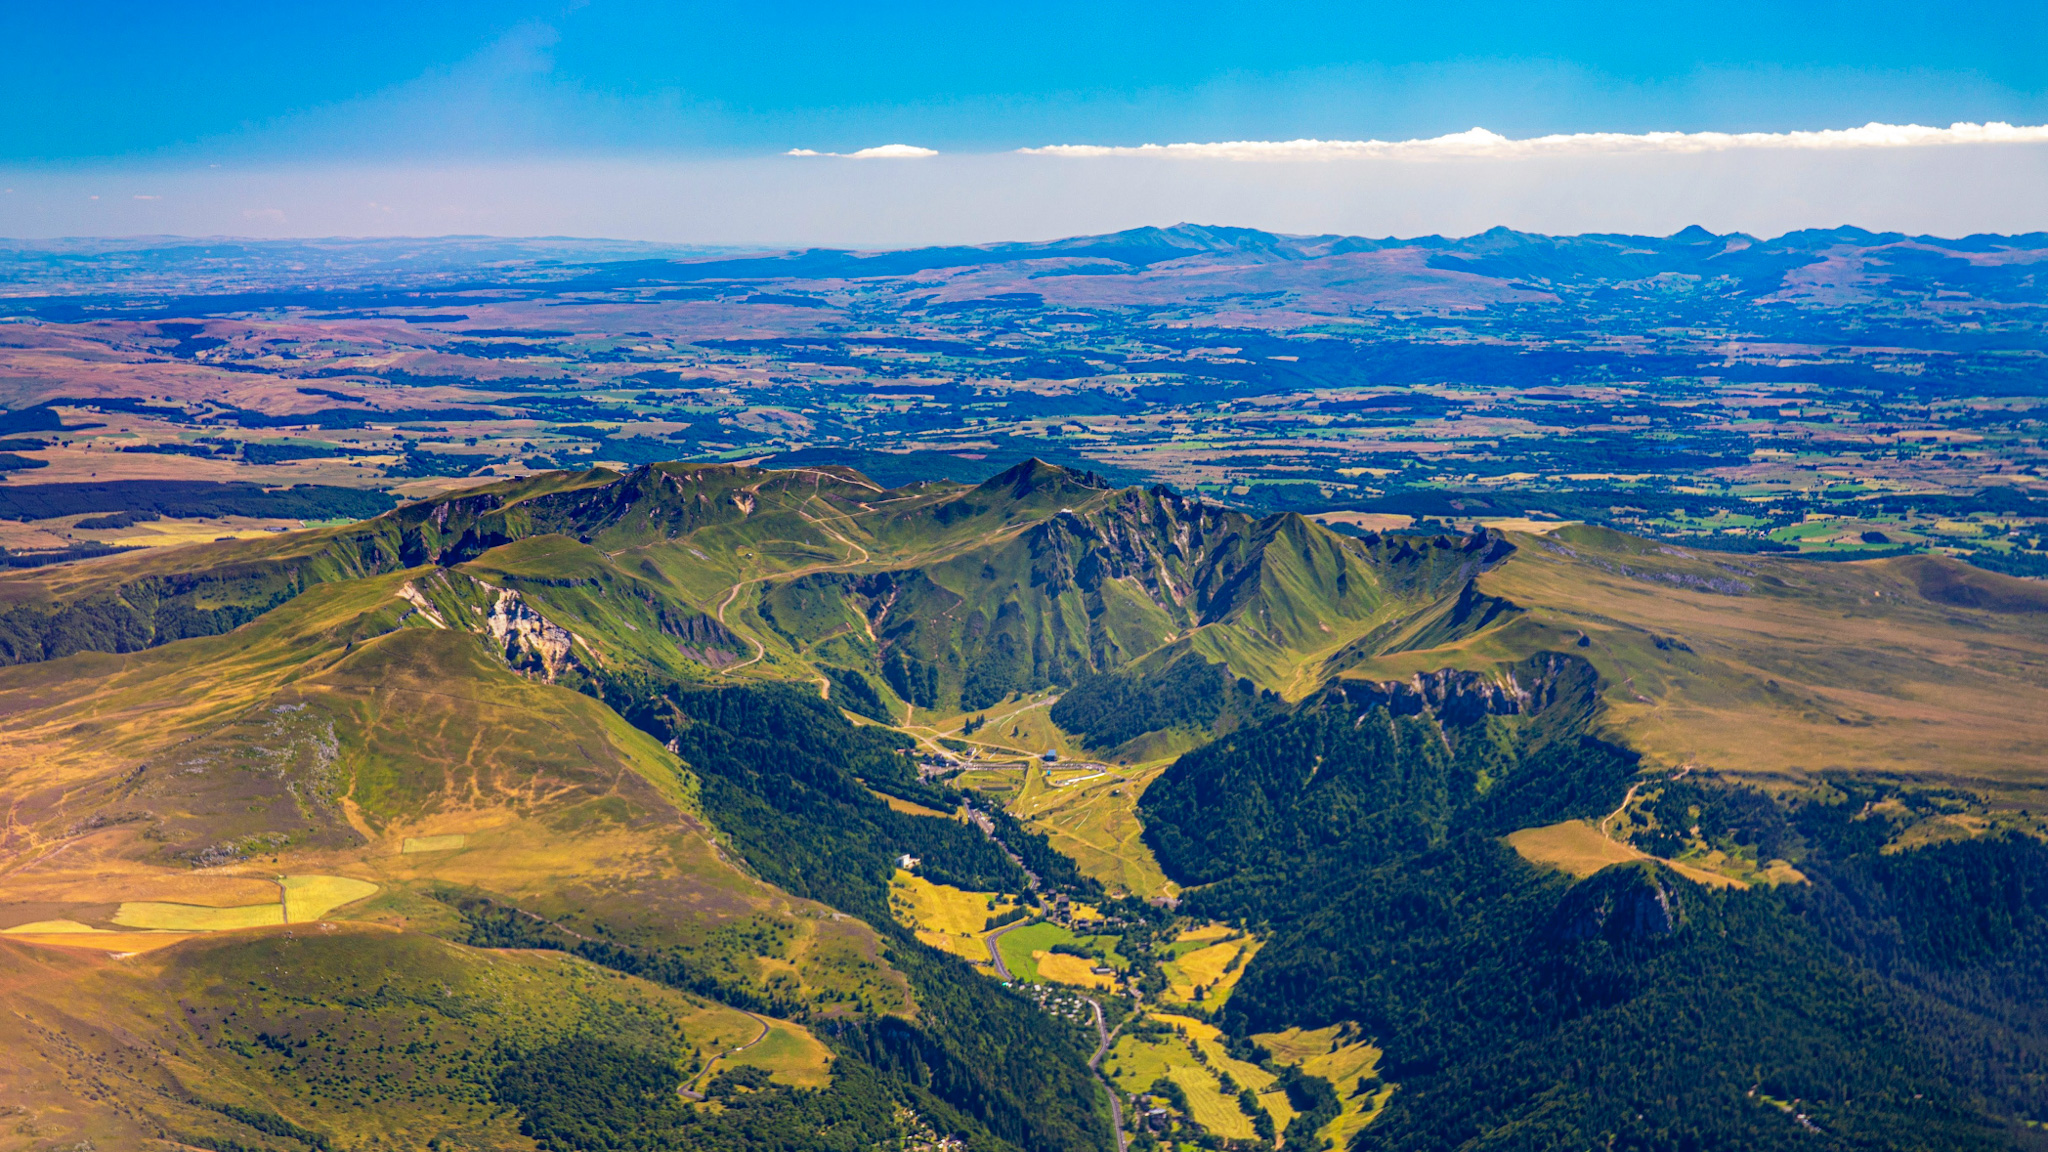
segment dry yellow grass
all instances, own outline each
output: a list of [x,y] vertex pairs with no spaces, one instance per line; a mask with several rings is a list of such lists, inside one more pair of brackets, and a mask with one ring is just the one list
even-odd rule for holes
[[952,818],[950,814],[884,793],[870,789],[871,794],[882,801],[895,811],[912,815],[939,818]]
[[899,869],[891,880],[890,907],[898,922],[913,929],[920,940],[979,966],[993,969],[987,945],[985,925],[991,916],[1011,911],[1016,905],[1000,899],[997,893],[972,892],[930,882],[921,876]]
[[1283,1032],[1256,1034],[1253,1038],[1273,1054],[1275,1062],[1330,1081],[1341,1105],[1340,1114],[1318,1134],[1333,1147],[1348,1148],[1358,1132],[1375,1118],[1392,1090],[1386,1089],[1367,1095],[1358,1095],[1359,1083],[1376,1073],[1382,1051],[1358,1039],[1356,1027],[1341,1024],[1313,1030],[1291,1028]]
[[11,934],[39,934],[90,933],[107,931],[73,920],[65,919],[36,921],[1,929],[0,933]]
[[[1583,878],[1613,864],[1654,859],[1639,850],[1606,837],[1585,820],[1574,820],[1553,825],[1517,831],[1506,837],[1506,842],[1527,860]],[[1744,881],[1689,863],[1660,861],[1696,882],[1713,887],[1748,888]]]
[[[1204,989],[1202,1002],[1213,1008],[1225,1002],[1263,942],[1254,936],[1243,939],[1219,943],[1189,952],[1162,966],[1169,982],[1168,997],[1184,1002],[1193,1002],[1197,986]],[[1196,940],[1214,937],[1192,937]]]
[[431,852],[446,851],[464,847],[467,841],[466,834],[443,834],[405,838],[401,849],[402,853]]
[[1511,621],[1451,645],[1367,659],[1344,674],[1383,681],[1449,666],[1487,670],[1545,649],[1580,653],[1600,670],[1609,736],[1642,752],[1649,767],[1698,765],[1773,787],[1803,786],[1827,770],[1897,773],[1950,780],[1995,794],[2010,783],[2016,804],[2047,765],[2038,722],[2048,711],[2048,690],[2031,671],[2048,661],[2048,599],[2036,583],[2003,578],[1930,556],[1829,564],[1669,549],[1580,526],[1544,537],[1516,536],[1519,550],[1505,565],[1480,577],[1480,588],[1528,609]]
[[995,893],[973,892],[935,883],[913,873],[898,870],[892,880],[892,904],[900,893],[914,923],[909,926],[952,935],[979,935],[990,916],[1009,911],[1015,905],[998,900],[992,910],[988,905]]
[[1213,984],[1223,979],[1226,974],[1225,969],[1249,941],[1242,941],[1219,944],[1181,956],[1177,963],[1183,973],[1193,982],[1203,984]]
[[1040,977],[1050,981],[1077,986],[1099,988],[1112,988],[1116,982],[1113,974],[1096,974],[1092,970],[1096,963],[1088,958],[1039,950],[1032,952]]
[[154,950],[194,938],[194,933],[167,931],[146,931],[128,932],[106,931],[75,932],[68,931],[31,934],[8,934],[7,939],[11,942],[56,948],[82,948],[115,953],[136,953]]
[[1610,865],[1644,859],[1644,854],[1630,846],[1619,843],[1603,835],[1586,820],[1573,820],[1553,825],[1519,830],[1506,836],[1507,843],[1526,859],[1580,877],[1589,876]]
[[334,909],[369,897],[379,890],[378,884],[341,876],[302,875],[285,877],[281,882],[285,891],[285,917],[288,922],[297,923],[320,919]]
[[285,924],[284,905],[279,903],[223,908],[146,901],[123,903],[113,916],[113,923],[128,928],[190,932],[213,932]]

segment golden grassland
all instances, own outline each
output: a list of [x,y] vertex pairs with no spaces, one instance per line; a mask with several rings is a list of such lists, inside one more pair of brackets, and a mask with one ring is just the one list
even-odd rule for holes
[[1063,787],[1050,787],[1041,772],[1025,772],[1021,789],[1006,807],[1034,830],[1045,834],[1055,848],[1074,859],[1080,869],[1112,890],[1148,898],[1177,892],[1142,839],[1143,827],[1136,813],[1137,797],[1166,766],[1163,762],[1132,769],[1122,769]]
[[1208,925],[1180,933],[1173,948],[1174,957],[1160,966],[1168,981],[1168,989],[1161,995],[1164,1002],[1194,1003],[1198,986],[1202,991],[1201,1003],[1213,1009],[1225,1003],[1264,941],[1255,936],[1239,935],[1222,925]]
[[403,837],[401,853],[432,852],[447,851],[462,848],[466,843],[467,838],[463,833]]
[[914,930],[921,941],[949,952],[980,967],[994,969],[985,940],[989,933],[985,926],[989,918],[1012,911],[1017,905],[997,893],[973,892],[935,883],[899,868],[890,883],[890,910],[899,923]]
[[1361,1083],[1376,1076],[1382,1051],[1361,1039],[1356,1025],[1340,1024],[1313,1030],[1290,1028],[1283,1032],[1255,1034],[1252,1038],[1273,1054],[1275,1063],[1302,1068],[1302,1072],[1329,1080],[1341,1105],[1340,1115],[1317,1134],[1335,1148],[1348,1148],[1361,1130],[1375,1119],[1394,1091],[1391,1085],[1360,1093]]
[[1150,1012],[1147,1018],[1175,1029],[1175,1033],[1164,1037],[1121,1035],[1102,1065],[1114,1083],[1125,1093],[1143,1093],[1161,1076],[1179,1085],[1187,1095],[1193,1119],[1217,1135],[1232,1139],[1251,1139],[1255,1135],[1250,1118],[1243,1113],[1235,1095],[1225,1095],[1214,1070],[1226,1071],[1240,1087],[1251,1089],[1280,1130],[1295,1115],[1283,1092],[1275,1091],[1276,1077],[1258,1066],[1231,1058],[1223,1049],[1218,1028],[1195,1018],[1162,1012]]
[[913,815],[936,818],[952,818],[951,814],[934,809],[885,793],[870,789],[870,794],[881,800],[889,807],[898,812]]
[[1548,826],[1518,830],[1505,837],[1506,842],[1526,859],[1580,877],[1589,876],[1610,865],[1645,859],[1645,854],[1629,845],[1619,843],[1602,834],[1587,820],[1572,820]]
[[156,902],[130,902],[122,904],[112,918],[114,925],[140,929],[191,932],[211,932],[285,924],[284,906],[280,903],[223,908]]
[[[0,1017],[0,1079],[22,1119],[11,1135],[67,1146],[140,1147],[169,1130],[218,1142],[248,1135],[194,1099],[257,1108],[321,1132],[343,1147],[426,1147],[438,1137],[472,1147],[532,1149],[511,1114],[490,1104],[467,1053],[500,1045],[528,1049],[589,1033],[673,1055],[679,1067],[721,1059],[764,1067],[781,1082],[805,1087],[823,1083],[830,1054],[803,1026],[750,1014],[554,952],[480,950],[378,925],[336,923],[203,936],[120,960],[55,948],[26,948],[0,936],[0,981],[11,1011]],[[282,1068],[233,1056],[249,1039],[238,1021],[254,1015],[275,1032],[318,1041]],[[121,1107],[82,1101],[72,1087],[83,1079]],[[53,1028],[65,1036],[63,1045],[42,1042]]]
[[378,885],[366,881],[342,876],[301,875],[284,877],[280,882],[284,891],[284,908],[287,922],[298,923],[318,920],[337,908],[368,898],[378,892]]
[[[1632,846],[1610,839],[1586,820],[1572,820],[1548,826],[1520,830],[1505,837],[1506,842],[1527,860],[1583,879],[1610,865],[1654,858]],[[1711,866],[1721,861],[1705,861],[1705,865],[1667,860],[1660,861],[1696,882],[1712,887],[1748,888],[1748,882]]]
[[1579,526],[1543,537],[1515,536],[1518,550],[1503,566],[1479,578],[1480,589],[1524,608],[1522,615],[1451,645],[1374,657],[1345,670],[1345,675],[1387,680],[1447,666],[1489,670],[1542,649],[1582,654],[1601,672],[1608,735],[1641,752],[1651,767],[1698,766],[1775,789],[1809,787],[1823,771],[1840,770],[1962,785],[2027,806],[2044,765],[2038,718],[2048,712],[2048,686],[2036,672],[2048,659],[2048,589],[1927,555],[1837,563],[1696,553]]

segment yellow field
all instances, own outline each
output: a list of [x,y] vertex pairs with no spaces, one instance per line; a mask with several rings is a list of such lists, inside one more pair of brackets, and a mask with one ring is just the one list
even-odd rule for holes
[[0,933],[13,934],[92,933],[105,931],[74,920],[64,919],[37,921],[0,929]]
[[366,898],[379,890],[377,885],[366,881],[338,876],[305,875],[285,877],[282,881],[285,892],[285,919],[295,924],[319,919],[335,908]]
[[1212,1133],[1227,1139],[1250,1139],[1255,1136],[1251,1121],[1239,1108],[1236,1099],[1222,1094],[1214,1077],[1207,1069],[1192,1062],[1172,1067],[1167,1075],[1185,1091],[1194,1120]]
[[898,922],[913,929],[920,940],[975,964],[992,968],[983,928],[991,916],[1011,911],[1017,905],[1000,899],[1000,894],[967,891],[935,883],[899,868],[891,882],[890,899],[892,913]]
[[285,924],[284,905],[280,903],[223,908],[160,902],[130,902],[122,904],[113,917],[113,923],[132,928],[189,932],[222,931]]
[[122,932],[98,930],[82,932],[67,930],[44,933],[7,934],[8,940],[18,943],[60,948],[85,948],[116,953],[138,953],[164,947],[194,938],[194,933],[167,931]]
[[1143,827],[1136,815],[1136,798],[1166,765],[1159,763],[1140,769],[1124,769],[1065,787],[1049,787],[1040,772],[1029,772],[1021,790],[1007,807],[1033,830],[1046,834],[1053,846],[1074,859],[1080,870],[1114,890],[1146,897],[1177,893],[1142,839]]
[[1508,835],[1505,839],[1518,853],[1531,862],[1555,868],[1577,877],[1589,876],[1607,866],[1646,858],[1640,851],[1604,836],[1586,820],[1573,820],[1544,827],[1523,829]]
[[884,793],[869,788],[870,794],[881,800],[895,811],[912,815],[948,819],[953,818],[950,814]]
[[464,847],[467,841],[466,834],[444,834],[404,838],[402,849],[403,853],[447,851]]
[[1273,1053],[1274,1061],[1284,1066],[1298,1066],[1306,1073],[1329,1080],[1341,1104],[1340,1115],[1318,1133],[1335,1148],[1348,1148],[1358,1132],[1373,1120],[1393,1092],[1390,1086],[1366,1095],[1358,1095],[1359,1083],[1375,1074],[1383,1052],[1357,1038],[1355,1029],[1341,1024],[1315,1030],[1291,1028],[1283,1032],[1256,1034],[1252,1038]]
[[[891,882],[892,905],[901,894],[915,922],[907,926],[955,935],[980,935],[989,916],[1009,912],[1016,905],[998,899],[995,893],[973,892],[934,883],[907,871],[898,870]],[[996,900],[994,907],[990,907],[990,900]]]
[[1040,976],[1045,980],[1072,985],[1105,989],[1114,987],[1116,976],[1096,974],[1090,970],[1098,963],[1088,958],[1039,950],[1032,952]]
[[[1574,820],[1544,827],[1520,830],[1506,837],[1506,842],[1527,860],[1583,878],[1613,864],[1653,858],[1639,850],[1608,838],[1584,820]],[[1661,861],[1695,882],[1714,887],[1748,888],[1745,882],[1708,869],[1674,861]]]
[[[1263,942],[1254,936],[1220,943],[1188,952],[1161,966],[1169,982],[1168,998],[1186,1002],[1193,1001],[1197,985],[1205,988],[1203,1003],[1213,1007],[1225,1002]],[[1184,932],[1181,942],[1197,942],[1230,933],[1228,929],[1219,925],[1214,932],[1204,935]]]
[[[1120,1037],[1105,1061],[1104,1068],[1122,1092],[1143,1092],[1156,1078],[1167,1077],[1185,1090],[1194,1119],[1217,1135],[1235,1139],[1253,1139],[1251,1120],[1243,1114],[1234,1096],[1224,1096],[1212,1069],[1222,1069],[1241,1086],[1252,1090],[1279,1130],[1295,1115],[1283,1092],[1274,1090],[1278,1079],[1258,1066],[1233,1059],[1224,1052],[1218,1028],[1190,1017],[1158,1012],[1148,1014],[1151,1020],[1180,1028],[1186,1035],[1141,1038],[1127,1035]],[[1191,1040],[1202,1053],[1208,1064],[1197,1061],[1187,1048]]]

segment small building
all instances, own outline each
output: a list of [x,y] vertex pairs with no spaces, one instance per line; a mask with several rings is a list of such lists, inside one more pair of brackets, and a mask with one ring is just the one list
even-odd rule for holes
[[898,856],[896,863],[898,868],[908,871],[917,869],[921,862],[921,858],[906,854]]

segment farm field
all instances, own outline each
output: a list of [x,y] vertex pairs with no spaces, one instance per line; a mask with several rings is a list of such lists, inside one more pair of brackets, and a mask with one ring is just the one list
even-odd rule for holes
[[986,927],[988,920],[1011,912],[1018,906],[993,892],[972,892],[932,882],[913,873],[898,869],[890,883],[890,906],[898,922],[916,931],[920,939],[978,966],[993,970],[985,940],[991,930]]
[[1391,1085],[1373,1087],[1366,1082],[1376,1080],[1381,1051],[1360,1038],[1355,1025],[1342,1024],[1311,1030],[1291,1028],[1283,1032],[1255,1034],[1252,1038],[1272,1052],[1276,1061],[1330,1081],[1342,1108],[1339,1116],[1318,1133],[1335,1148],[1348,1148],[1359,1132],[1372,1122],[1396,1089]]
[[1258,1066],[1230,1058],[1223,1049],[1217,1028],[1202,1021],[1169,1013],[1148,1012],[1146,1021],[1165,1030],[1164,1034],[1126,1035],[1119,1038],[1103,1066],[1122,1092],[1143,1094],[1159,1077],[1173,1081],[1186,1093],[1192,1117],[1214,1134],[1230,1139],[1252,1139],[1252,1120],[1243,1113],[1236,1095],[1224,1093],[1215,1071],[1225,1071],[1238,1086],[1252,1089],[1264,1110],[1273,1118],[1277,1130],[1294,1116],[1285,1093],[1271,1090],[1276,1078]]
[[348,877],[316,876],[286,876],[281,881],[284,892],[284,907],[287,922],[298,923],[318,920],[337,908],[363,900],[377,893],[379,889],[376,884]]
[[1175,957],[1161,966],[1170,984],[1163,999],[1185,1003],[1201,1002],[1213,1010],[1228,1001],[1231,992],[1263,942],[1257,938],[1236,933],[1221,925],[1209,925],[1181,933],[1170,950]]

